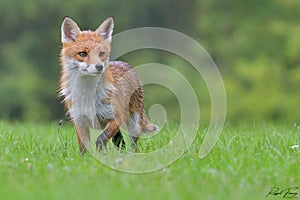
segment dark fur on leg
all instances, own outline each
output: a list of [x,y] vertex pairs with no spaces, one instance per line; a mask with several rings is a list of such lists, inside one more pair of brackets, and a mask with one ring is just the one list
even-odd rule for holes
[[125,142],[123,137],[119,129],[114,135],[112,138],[112,140],[113,144],[119,148],[119,149],[124,150],[125,148]]
[[100,151],[100,149],[101,151],[104,147],[105,149],[108,141],[108,139],[106,135],[105,132],[100,135],[98,137],[96,141],[96,149]]
[[96,149],[101,150],[105,147],[106,147],[107,143],[109,140],[109,139],[113,137],[113,136],[119,129],[118,125],[115,120],[110,120],[106,125],[106,126],[103,131],[98,137],[96,141]]

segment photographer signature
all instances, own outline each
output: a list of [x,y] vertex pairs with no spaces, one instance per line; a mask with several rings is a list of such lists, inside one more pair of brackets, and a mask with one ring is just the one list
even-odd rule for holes
[[271,196],[275,196],[285,198],[298,198],[299,196],[299,191],[300,193],[299,187],[293,187],[282,189],[278,187],[272,187],[266,196],[266,198]]

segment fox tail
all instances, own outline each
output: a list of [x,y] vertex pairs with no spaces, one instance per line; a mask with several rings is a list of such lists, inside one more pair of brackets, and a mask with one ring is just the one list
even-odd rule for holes
[[142,130],[143,132],[148,133],[158,132],[160,130],[159,126],[158,126],[155,124],[151,123],[147,116],[146,115],[145,113],[143,117]]

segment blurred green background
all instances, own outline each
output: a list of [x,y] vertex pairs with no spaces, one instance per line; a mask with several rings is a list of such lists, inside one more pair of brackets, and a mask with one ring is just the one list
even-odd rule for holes
[[[70,16],[84,29],[95,29],[107,16],[114,16],[115,22],[114,34],[133,28],[153,26],[169,28],[179,31],[198,41],[208,52],[218,66],[224,80],[227,96],[227,121],[236,122],[247,120],[264,120],[269,121],[300,122],[298,111],[300,96],[300,11],[300,1],[294,0],[189,0],[132,0],[128,1],[114,0],[75,0],[69,1],[47,0],[0,0],[0,25],[0,117],[9,120],[34,121],[50,121],[65,118],[65,112],[57,95],[58,83],[60,71],[59,56],[61,46],[60,41],[60,26],[64,16]],[[210,100],[205,84],[200,76],[196,76],[191,66],[182,59],[167,52],[152,50],[143,50],[129,53],[121,58],[135,66],[151,62],[156,62],[174,67],[187,77],[198,94],[202,120],[210,120]],[[147,107],[155,103],[159,103],[166,106],[170,120],[178,120],[180,114],[175,96],[165,88],[157,86],[145,86]]]

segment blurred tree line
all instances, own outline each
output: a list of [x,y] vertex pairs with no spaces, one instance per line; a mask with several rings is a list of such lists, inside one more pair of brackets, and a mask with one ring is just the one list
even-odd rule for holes
[[[199,42],[210,54],[221,71],[225,85],[227,96],[227,120],[234,121],[253,119],[258,119],[300,122],[300,115],[296,112],[299,105],[300,93],[299,87],[300,83],[300,25],[300,1],[290,0],[192,0],[132,0],[128,1],[114,0],[87,0],[83,1],[33,0],[20,1],[16,0],[1,0],[0,5],[0,46],[0,117],[12,120],[39,121],[56,120],[64,118],[64,110],[57,96],[58,83],[60,71],[59,56],[61,46],[60,41],[60,26],[64,16],[70,16],[84,29],[92,29],[97,27],[102,20],[109,16],[115,16],[115,33],[138,27],[155,26],[173,29],[188,35]],[[194,71],[185,61],[169,53],[152,50],[144,50],[137,52],[133,52],[121,58],[134,66],[150,62],[156,62],[172,66],[188,77],[198,95],[202,118],[208,120],[210,116],[210,100],[205,84],[201,78],[193,75]],[[178,119],[180,112],[176,98],[164,88],[145,86],[147,106],[156,103],[160,103],[167,107],[168,113],[171,118]]]

